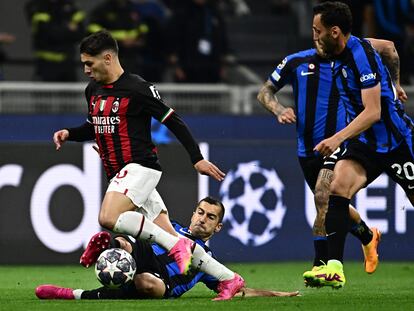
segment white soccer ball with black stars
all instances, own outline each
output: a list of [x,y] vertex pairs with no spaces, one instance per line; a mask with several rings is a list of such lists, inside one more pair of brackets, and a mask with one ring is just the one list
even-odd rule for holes
[[133,280],[136,270],[136,264],[134,259],[131,254],[124,250],[119,248],[111,248],[113,249],[108,249],[101,253],[95,265],[95,273],[98,279],[105,287],[112,288],[118,288],[127,283]]
[[223,222],[229,225],[228,234],[238,240],[244,245],[249,246],[258,246],[263,245],[271,241],[277,234],[278,229],[282,227],[283,221],[286,211],[286,207],[283,202],[283,193],[284,185],[274,169],[268,169],[261,166],[259,161],[252,161],[245,163],[239,163],[237,169],[229,171],[221,185],[219,193],[226,210]]

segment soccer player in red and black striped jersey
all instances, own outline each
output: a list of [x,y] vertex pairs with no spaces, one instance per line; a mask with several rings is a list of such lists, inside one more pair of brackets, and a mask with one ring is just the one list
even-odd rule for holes
[[[161,168],[151,136],[151,117],[163,123],[173,133],[186,149],[195,168],[199,173],[208,175],[219,181],[223,180],[225,174],[212,163],[204,159],[195,140],[185,124],[175,111],[164,103],[155,86],[147,82],[139,76],[125,72],[119,62],[117,41],[105,30],[93,34],[83,39],[80,45],[80,57],[86,74],[91,80],[85,91],[88,107],[88,116],[86,122],[79,127],[60,130],[54,133],[53,139],[58,151],[66,140],[79,141],[95,140],[109,181],[109,185],[102,204],[99,216],[100,226],[119,233],[124,233],[140,239],[158,243],[169,251],[169,255],[177,262],[181,273],[187,273],[190,264],[201,267],[201,271],[216,277],[221,283],[218,299],[231,299],[245,283],[240,276],[223,266],[207,254],[202,247],[185,238],[179,238],[170,222],[167,209],[155,187],[161,176]],[[100,241],[97,236],[88,245],[80,260],[86,268],[95,262],[105,241]]]

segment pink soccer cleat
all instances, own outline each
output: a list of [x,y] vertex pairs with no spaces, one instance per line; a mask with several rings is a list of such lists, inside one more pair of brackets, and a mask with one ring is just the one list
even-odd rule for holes
[[60,287],[53,285],[40,285],[35,289],[35,293],[38,298],[41,299],[75,299],[73,292],[73,289]]
[[181,274],[186,274],[188,271],[191,263],[192,253],[192,248],[194,244],[195,243],[186,238],[180,238],[178,242],[173,246],[173,248],[169,251],[168,256],[172,257],[176,262],[178,266],[179,270]]
[[242,288],[245,286],[245,282],[243,278],[239,275],[236,272],[235,275],[232,279],[219,282],[217,289],[219,293],[218,293],[217,297],[213,299],[214,301],[229,300],[233,298],[240,290]]
[[81,256],[80,260],[80,264],[87,268],[96,262],[100,254],[105,250],[109,248],[111,236],[108,232],[103,231],[94,235],[90,240],[85,250]]

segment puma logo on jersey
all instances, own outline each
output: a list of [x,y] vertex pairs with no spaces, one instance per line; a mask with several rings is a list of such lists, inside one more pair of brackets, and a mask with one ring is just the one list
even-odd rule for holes
[[306,72],[302,70],[301,72],[301,76],[305,76],[314,74],[314,72],[309,72],[311,71],[307,72]]

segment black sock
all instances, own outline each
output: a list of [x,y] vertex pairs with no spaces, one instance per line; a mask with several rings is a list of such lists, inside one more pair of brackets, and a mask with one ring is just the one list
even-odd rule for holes
[[353,223],[353,224],[350,231],[354,236],[360,240],[363,245],[367,245],[372,239],[373,235],[372,231],[370,229],[362,219],[361,222],[359,224],[355,223]]
[[320,266],[324,263],[326,264],[328,256],[328,249],[327,238],[325,237],[318,236],[314,236],[314,244],[315,256],[313,264],[313,266]]
[[349,213],[349,207],[350,199],[343,197],[334,195],[330,195],[329,200],[328,210],[326,216],[325,224],[327,236],[328,246],[328,259],[335,259],[343,262],[343,256],[346,236],[349,229],[350,218]]
[[110,248],[120,248],[120,243],[116,238],[117,236],[121,236],[123,235],[119,235],[115,236],[111,236],[110,242],[109,246],[110,244]]
[[135,289],[135,285],[131,284],[125,285],[124,287],[116,289],[110,289],[106,287],[102,287],[97,289],[91,290],[87,290],[83,291],[81,295],[81,299],[137,299],[138,295]]

